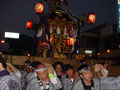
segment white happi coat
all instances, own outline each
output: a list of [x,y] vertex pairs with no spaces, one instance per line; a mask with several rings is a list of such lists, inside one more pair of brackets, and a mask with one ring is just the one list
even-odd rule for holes
[[[35,79],[31,80],[27,86],[26,90],[41,90],[40,87],[39,83],[37,78],[33,78]],[[49,82],[49,90],[56,90],[62,88],[62,87],[61,83],[59,79],[56,80],[59,81],[55,84],[54,84],[51,82]]]
[[0,90],[23,90],[21,89],[21,85],[20,81],[17,76],[13,75],[5,75],[7,76],[0,77]]
[[[72,90],[84,90],[84,87],[82,82],[80,78],[73,86]],[[94,90],[100,90],[99,87],[99,80],[97,79],[93,79],[94,85]]]

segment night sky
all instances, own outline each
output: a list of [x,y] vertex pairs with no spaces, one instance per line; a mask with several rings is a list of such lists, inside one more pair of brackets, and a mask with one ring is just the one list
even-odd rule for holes
[[[34,8],[35,4],[40,0],[0,0],[0,34],[1,34],[0,38],[2,38],[2,37],[6,31],[13,32],[17,32],[21,34],[25,34],[32,37],[34,36],[35,32],[31,30],[31,31],[26,29],[25,25],[28,20],[33,19],[37,21],[39,21],[39,16],[34,12]],[[87,16],[90,12],[94,12],[96,15],[96,23],[93,25],[85,25],[83,29],[83,30],[90,29],[90,28],[98,26],[104,23],[113,24],[117,23],[116,18],[116,0],[67,0],[69,4],[70,5],[66,8],[72,13],[75,14],[75,15],[78,19],[84,12]],[[45,4],[46,6],[46,3]]]

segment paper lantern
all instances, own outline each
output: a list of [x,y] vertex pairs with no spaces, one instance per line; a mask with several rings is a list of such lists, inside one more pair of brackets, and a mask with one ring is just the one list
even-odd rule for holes
[[26,28],[29,29],[33,28],[32,27],[32,21],[28,21],[26,24]]
[[97,16],[93,13],[92,13],[90,14],[89,15],[88,20],[90,24],[91,24],[95,23],[96,17]]
[[41,46],[45,46],[47,44],[45,42],[39,41],[39,45]]
[[74,42],[74,38],[70,38],[67,40],[67,44],[70,46],[72,46]]
[[109,49],[108,48],[107,53],[110,53],[112,51]]
[[44,7],[43,3],[42,2],[38,2],[37,4],[36,2],[35,8],[35,12],[39,14],[43,13]]

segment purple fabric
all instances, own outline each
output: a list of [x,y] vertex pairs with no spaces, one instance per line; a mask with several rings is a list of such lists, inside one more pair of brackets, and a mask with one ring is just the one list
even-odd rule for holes
[[10,75],[8,71],[6,70],[4,70],[0,72],[0,77],[7,76],[5,75]]

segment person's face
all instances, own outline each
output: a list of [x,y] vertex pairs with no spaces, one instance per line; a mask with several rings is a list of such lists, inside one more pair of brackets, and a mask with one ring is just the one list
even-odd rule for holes
[[0,70],[1,72],[3,68],[1,67],[3,67],[1,62],[0,64]]
[[73,69],[68,69],[66,72],[67,75],[69,76],[73,76]]
[[18,66],[19,70],[23,70],[22,66]]
[[[38,76],[40,80],[45,81],[47,79],[48,75],[47,70],[45,70],[37,72],[37,76]],[[43,67],[37,68],[39,69],[46,68],[42,66]]]
[[30,70],[29,65],[25,65],[25,71],[29,72]]
[[31,68],[29,68],[29,72],[32,73],[33,71],[33,69]]
[[90,81],[92,80],[92,73],[89,69],[88,71],[84,71],[80,76],[83,80]]
[[60,64],[56,65],[56,69],[55,67],[57,73],[62,72],[62,66]]

